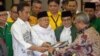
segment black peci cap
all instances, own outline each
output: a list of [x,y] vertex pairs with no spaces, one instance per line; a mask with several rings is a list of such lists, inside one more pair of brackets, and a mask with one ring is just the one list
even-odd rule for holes
[[85,2],[84,8],[91,8],[96,9],[96,4],[93,2]]
[[0,6],[0,12],[2,11],[6,11],[5,10],[4,6]]
[[68,16],[72,17],[72,15],[71,11],[63,11],[62,13],[62,17],[68,17]]
[[48,11],[42,11],[44,12],[39,12],[37,16],[38,20],[39,19],[43,17],[48,17],[47,12]]

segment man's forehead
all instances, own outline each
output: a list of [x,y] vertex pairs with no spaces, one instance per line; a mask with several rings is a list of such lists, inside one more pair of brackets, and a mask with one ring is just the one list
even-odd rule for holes
[[0,14],[7,14],[7,11],[0,11]]
[[15,6],[11,9],[17,9],[17,6]]
[[40,19],[45,20],[43,19],[48,19],[48,17],[41,17]]
[[68,4],[76,4],[76,1],[69,1]]
[[92,8],[84,8],[84,10],[95,10]]
[[30,6],[27,6],[23,7],[23,10],[26,10],[32,8]]
[[34,3],[31,5],[35,5],[40,3]]

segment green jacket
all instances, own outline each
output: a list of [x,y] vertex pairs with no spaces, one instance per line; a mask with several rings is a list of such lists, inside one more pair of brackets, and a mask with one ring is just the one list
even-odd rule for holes
[[4,29],[0,27],[0,38],[3,38],[4,40]]
[[5,39],[4,37],[8,50],[8,56],[13,56],[13,52],[12,41],[12,37],[11,33],[10,29],[11,31],[11,27],[13,23],[14,22],[7,22],[5,29],[6,30],[5,33]]
[[5,29],[1,27],[0,28],[0,56],[7,56],[7,49],[4,39],[5,35],[4,31],[5,33]]
[[13,23],[11,22],[7,22],[5,29],[6,30],[5,33],[5,40],[7,45],[9,45],[9,43],[13,43],[10,41],[12,41],[11,30],[10,32],[11,28],[11,27]]
[[90,21],[90,25],[93,27],[100,33],[100,19],[98,18],[94,18],[94,20]]
[[[59,28],[55,29],[55,33],[56,39],[59,43],[60,39],[60,36],[62,31],[64,27],[65,26],[60,26],[62,27],[57,27]],[[74,25],[73,27],[72,25],[71,30],[72,42],[76,39],[77,33],[77,31]],[[66,35],[66,37],[67,37],[67,36]]]

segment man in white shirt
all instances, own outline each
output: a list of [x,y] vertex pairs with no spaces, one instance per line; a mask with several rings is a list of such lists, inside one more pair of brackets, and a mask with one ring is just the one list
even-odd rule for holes
[[[18,5],[18,11],[19,17],[12,26],[11,28],[11,32],[12,36],[13,40],[12,38],[13,44],[14,56],[33,56],[32,50],[36,50],[42,52],[47,51],[48,48],[44,47],[40,47],[36,46],[32,43],[31,32],[30,30],[31,28],[28,22],[27,21],[29,17],[30,12],[30,8],[29,4],[28,4],[25,2],[21,3]],[[41,45],[43,42],[44,41],[41,41]]]
[[[55,44],[56,42],[55,34],[54,33],[53,29],[51,29],[51,27],[49,25],[49,21],[48,16],[46,11],[42,11],[44,12],[40,12],[38,15],[38,24],[32,27],[32,31],[33,43],[39,46],[44,46],[39,44],[42,43],[38,40],[41,40],[50,44],[51,45]],[[34,56],[42,56],[42,54],[45,54],[46,56],[49,55],[47,53],[49,52],[45,53],[43,53],[36,51],[34,51]],[[37,38],[38,38],[38,39],[37,40]],[[46,54],[47,54],[47,55],[46,55]]]

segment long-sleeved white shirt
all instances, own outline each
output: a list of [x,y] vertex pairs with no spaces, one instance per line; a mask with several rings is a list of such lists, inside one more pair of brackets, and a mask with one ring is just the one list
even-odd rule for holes
[[25,22],[19,18],[18,17],[17,21],[14,21],[16,22],[12,25],[11,30],[12,38],[13,44],[14,56],[34,56],[31,54],[31,50],[28,50],[28,48],[30,48],[32,46],[30,32],[31,32],[30,29],[31,28],[28,22]]
[[[38,23],[37,25],[33,26],[32,29],[32,33],[33,43],[39,46],[41,46],[41,42],[42,40],[43,42],[47,42],[51,43],[51,45],[55,44],[57,42],[56,39],[54,32],[50,27],[46,28],[41,27]],[[41,56],[42,53],[37,51],[34,51],[34,53],[35,55],[33,56]],[[41,40],[41,41],[40,41],[40,40]]]
[[71,29],[71,27],[66,28],[65,26],[61,33],[60,38],[60,42],[68,41],[69,44],[73,43],[72,42]]

